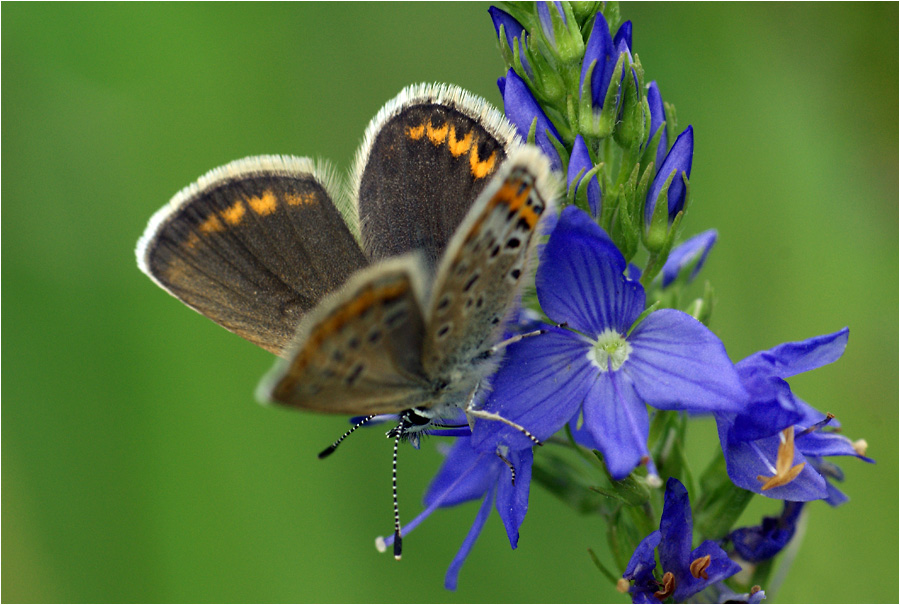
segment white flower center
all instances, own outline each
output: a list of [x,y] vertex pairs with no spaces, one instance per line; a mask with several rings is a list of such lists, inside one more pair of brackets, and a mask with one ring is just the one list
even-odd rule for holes
[[632,348],[624,336],[611,329],[607,329],[599,335],[587,354],[588,359],[598,368],[604,372],[611,370],[616,371],[623,365],[630,355]]

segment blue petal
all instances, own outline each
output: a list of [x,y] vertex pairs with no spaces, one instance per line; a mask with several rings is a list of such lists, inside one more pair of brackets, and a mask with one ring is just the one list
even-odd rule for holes
[[691,552],[687,560],[687,564],[699,558],[710,555],[710,563],[706,570],[707,579],[695,578],[688,569],[686,574],[677,578],[676,589],[672,596],[673,600],[678,603],[682,602],[711,585],[732,576],[741,570],[740,565],[730,559],[718,544],[710,539],[701,544],[698,548]]
[[621,24],[613,40],[613,46],[618,47],[623,40],[629,50],[633,48],[632,43],[632,23],[629,19]]
[[[649,86],[647,93],[647,98],[651,115],[650,133],[647,141],[653,138],[659,128],[666,119],[663,101],[656,82],[652,81]],[[667,133],[664,128],[660,137],[655,158],[655,168],[658,172],[666,155],[668,149],[667,144]]]
[[685,313],[672,309],[662,309],[648,315],[628,336],[628,341],[634,349],[621,368],[633,379],[636,390],[645,402],[660,409],[702,411],[727,411],[742,410],[747,400],[747,395],[721,341],[700,322]]
[[568,424],[574,441],[578,444],[592,450],[600,450],[599,444],[596,440],[591,432],[584,426],[583,419],[583,415],[579,413],[570,420]]
[[539,1],[537,4],[537,10],[540,24],[545,36],[552,46],[555,46],[555,36],[549,9],[548,2],[544,1]]
[[653,579],[653,572],[656,566],[656,560],[654,551],[660,543],[661,539],[661,532],[658,530],[652,532],[639,543],[628,563],[625,571],[623,575],[625,579],[638,581],[642,580]]
[[[540,1],[537,4],[538,15],[542,30],[544,31],[545,35],[551,46],[555,48],[556,43],[550,11],[550,2]],[[553,2],[564,24],[567,22],[566,16],[560,1]]]
[[632,595],[633,603],[660,603],[653,595],[658,589],[658,583],[655,578],[654,573],[656,566],[654,550],[659,544],[662,536],[658,530],[652,532],[639,543],[628,563],[622,578],[634,581],[629,591]]
[[[597,372],[589,363],[587,355],[590,346],[582,337],[569,331],[557,328],[549,328],[547,333],[526,339],[509,346],[500,370],[493,376],[491,394],[483,408],[525,427],[540,440],[547,439],[561,428],[575,415]],[[507,445],[513,450],[530,447],[534,444],[518,430],[496,421],[478,420],[475,424],[472,442],[477,449],[493,453],[499,444]]]
[[525,28],[513,17],[505,11],[496,7],[491,6],[488,10],[495,28],[495,34],[499,37],[501,25],[505,30],[508,46],[512,49],[512,42],[513,38],[517,38],[521,39]]
[[569,207],[563,210],[558,223],[542,253],[536,277],[538,299],[544,312],[555,321],[565,322],[572,328],[594,338],[609,327],[623,335],[644,309],[645,295],[641,284],[627,280],[624,275],[626,264],[624,258],[603,230],[584,212],[574,207]]
[[519,535],[519,529],[527,512],[533,455],[531,447],[526,449],[509,452],[509,459],[515,469],[516,475],[516,482],[514,486],[511,481],[511,474],[502,470],[498,480],[498,485],[496,501],[496,508],[503,522],[512,548],[516,549]]
[[604,458],[607,468],[614,479],[620,480],[627,476],[640,462],[644,456],[649,456],[647,441],[649,430],[649,420],[646,407],[638,396],[630,379],[623,371],[612,371],[600,373],[586,397],[583,406],[584,426],[591,432]]
[[795,533],[797,523],[805,503],[791,502],[785,502],[782,514],[778,517],[764,517],[761,525],[739,528],[731,532],[729,537],[735,549],[742,559],[752,563],[758,563],[773,557],[785,548]]
[[439,500],[439,506],[446,507],[482,497],[491,487],[496,480],[499,469],[498,464],[503,466],[503,462],[487,453],[475,451],[468,438],[459,438],[429,486],[424,497],[425,506],[429,506]]
[[844,436],[831,431],[816,431],[796,438],[795,445],[805,456],[814,456],[818,457],[829,456],[853,456],[870,463],[875,463],[872,459],[857,453],[851,440]]
[[827,484],[827,495],[824,501],[834,508],[850,500],[847,496],[835,486],[829,482]]
[[533,77],[533,73],[524,53],[525,48],[524,43],[525,36],[527,33],[524,28],[516,19],[506,12],[496,7],[492,6],[488,9],[495,28],[496,35],[500,36],[500,29],[501,25],[504,27],[506,42],[510,50],[514,54],[514,50],[515,39],[518,39],[521,62],[529,77]]
[[849,335],[849,329],[845,328],[834,333],[815,337],[797,342],[784,343],[766,351],[756,353],[739,362],[738,366],[747,363],[765,364],[771,368],[772,374],[781,378],[785,378],[815,369],[834,362],[841,357],[846,347]]
[[597,12],[591,33],[587,42],[580,77],[580,91],[584,91],[584,80],[591,63],[596,60],[596,64],[592,72],[590,86],[593,107],[597,109],[602,107],[615,64],[613,57],[614,45],[609,30],[609,26],[602,14]]
[[[577,189],[578,185],[582,183],[585,174],[594,167],[582,135],[578,134],[576,137],[569,163],[567,175],[567,181],[569,189]],[[601,207],[601,190],[595,174],[587,185],[587,198],[591,214],[595,218],[599,215]]]
[[697,260],[691,273],[687,280],[689,284],[697,275],[705,262],[710,250],[717,240],[717,230],[711,229],[691,238],[672,250],[662,269],[662,288],[666,287],[674,281],[682,271]]
[[555,147],[551,142],[549,137],[553,136],[557,141],[561,141],[560,135],[535,99],[527,85],[511,67],[507,73],[505,84],[501,88],[506,116],[516,127],[523,140],[527,139],[533,120],[537,117],[537,122],[535,134],[535,142],[549,159],[554,170],[561,170],[562,164]]
[[[730,422],[718,413],[716,417],[719,436],[726,461],[727,473],[732,482],[739,487],[771,498],[798,502],[822,499],[827,496],[826,480],[808,463],[796,478],[786,485],[775,487],[765,491],[761,489],[762,483],[757,477],[774,475],[780,437],[775,435],[754,441],[736,441],[729,439]],[[795,451],[792,466],[807,461],[795,446]]]
[[793,395],[788,384],[781,379],[772,375],[768,368],[755,363],[745,363],[746,360],[736,366],[742,384],[749,394],[750,403],[732,420],[733,427],[729,435],[733,439],[743,441],[754,440],[773,435],[790,426],[794,425],[802,419],[802,411],[799,400]]
[[[616,46],[615,55],[615,62],[610,62],[611,67],[609,76],[611,81],[612,74],[615,68],[615,64],[622,55],[626,55],[627,61],[623,63],[623,70],[619,82],[619,88],[616,97],[616,106],[619,107],[622,93],[621,84],[623,82],[628,65],[634,63],[632,55],[628,46],[624,40],[620,40]],[[635,87],[637,90],[638,82],[636,73],[632,67],[631,71]]]
[[458,575],[462,566],[480,534],[489,515],[494,494],[492,489],[486,496],[479,510],[475,520],[463,543],[451,563],[445,576],[445,588],[448,590],[455,590],[458,582]]
[[667,482],[663,510],[660,522],[661,541],[659,548],[659,554],[660,564],[663,570],[672,572],[677,577],[684,577],[684,571],[689,568],[692,537],[692,517],[688,493],[683,484],[674,477],[670,477]]
[[684,172],[689,179],[691,171],[693,151],[693,131],[691,125],[679,135],[662,164],[658,169],[647,195],[645,209],[645,225],[649,225],[660,193],[666,181],[673,172],[675,173],[668,190],[668,209],[669,221],[671,222],[684,205],[686,191],[682,176]]

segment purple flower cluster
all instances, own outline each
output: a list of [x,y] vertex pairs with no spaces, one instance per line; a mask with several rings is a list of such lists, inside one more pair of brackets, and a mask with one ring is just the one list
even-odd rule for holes
[[[633,148],[653,170],[645,173],[636,223],[651,258],[642,283],[641,269],[629,263],[620,246],[600,225],[617,209],[605,206],[609,181],[601,176],[597,141],[547,110],[546,98],[534,93],[542,66],[531,35],[539,32],[558,60],[565,60],[574,40],[582,44],[569,4],[539,2],[531,32],[510,14],[493,6],[489,12],[502,48],[517,59],[498,82],[508,119],[550,158],[554,169],[566,173],[569,195],[587,201],[587,212],[571,205],[550,221],[549,238],[540,248],[535,282],[537,301],[549,323],[542,325],[541,334],[509,344],[499,370],[491,379],[483,409],[507,422],[477,420],[471,432],[463,428],[424,497],[425,510],[403,529],[407,534],[437,509],[473,500],[482,500],[474,522],[447,571],[445,587],[455,589],[461,567],[494,508],[498,511],[513,549],[528,507],[534,439],[546,441],[565,429],[579,446],[598,452],[613,483],[624,480],[638,468],[646,486],[657,487],[667,480],[660,526],[638,543],[618,586],[637,603],[681,602],[704,591],[704,598],[760,603],[766,593],[757,587],[738,595],[723,581],[741,570],[738,560],[752,565],[772,558],[791,541],[806,501],[823,500],[834,506],[848,499],[828,480],[842,480],[842,472],[827,456],[852,456],[866,461],[864,440],[854,442],[838,433],[839,422],[796,397],[785,379],[836,361],[846,348],[849,330],[780,345],[733,364],[721,340],[693,315],[649,301],[695,279],[718,237],[711,229],[672,248],[673,224],[685,210],[693,156],[693,128],[688,125],[669,148],[665,106],[656,82],[649,82],[643,98],[648,112],[643,142]],[[649,443],[651,420],[669,412],[714,415],[730,485],[785,502],[781,516],[765,518],[760,526],[735,529],[692,548],[693,522],[687,488],[667,471],[660,478]],[[625,21],[613,36],[603,15],[597,12],[580,53],[580,99],[596,114],[622,111],[623,91],[644,76],[632,56],[632,23]],[[658,252],[661,265],[648,272]]]

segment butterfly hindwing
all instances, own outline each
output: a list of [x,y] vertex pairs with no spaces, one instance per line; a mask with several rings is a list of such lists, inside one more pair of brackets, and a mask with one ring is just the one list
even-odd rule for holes
[[367,261],[334,202],[334,196],[325,169],[317,169],[309,159],[277,156],[259,156],[236,161],[212,171],[176,195],[170,203],[154,215],[137,247],[138,266],[163,288],[216,323],[271,352],[281,355],[293,336],[303,314],[311,310],[326,295],[342,285],[353,272],[366,266]]
[[520,147],[513,152],[504,166],[476,202],[448,246],[439,268],[430,302],[424,348],[423,364],[427,373],[434,376],[451,375],[458,369],[470,366],[474,357],[496,342],[504,320],[514,305],[538,239],[538,222],[553,198],[554,188],[547,159],[535,147]]
[[429,384],[420,365],[425,322],[419,296],[423,269],[418,256],[408,255],[386,261],[359,272],[340,290],[324,300],[302,322],[286,362],[280,363],[262,384],[259,394],[261,399],[320,412],[364,415],[400,412],[428,401],[430,397]]
[[369,258],[376,260],[398,255],[421,249],[430,268],[435,269],[447,244],[474,201],[505,160],[510,149],[517,144],[514,129],[502,115],[485,101],[459,88],[445,85],[418,85],[406,89],[384,107],[370,124],[356,160],[351,186],[357,195],[363,245]]

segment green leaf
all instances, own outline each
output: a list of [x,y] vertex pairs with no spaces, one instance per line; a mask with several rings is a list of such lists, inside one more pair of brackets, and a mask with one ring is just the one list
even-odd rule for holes
[[735,486],[728,477],[724,455],[720,450],[700,479],[700,498],[694,506],[694,527],[703,540],[710,539],[718,540],[723,538],[729,533],[752,498],[754,493]]

